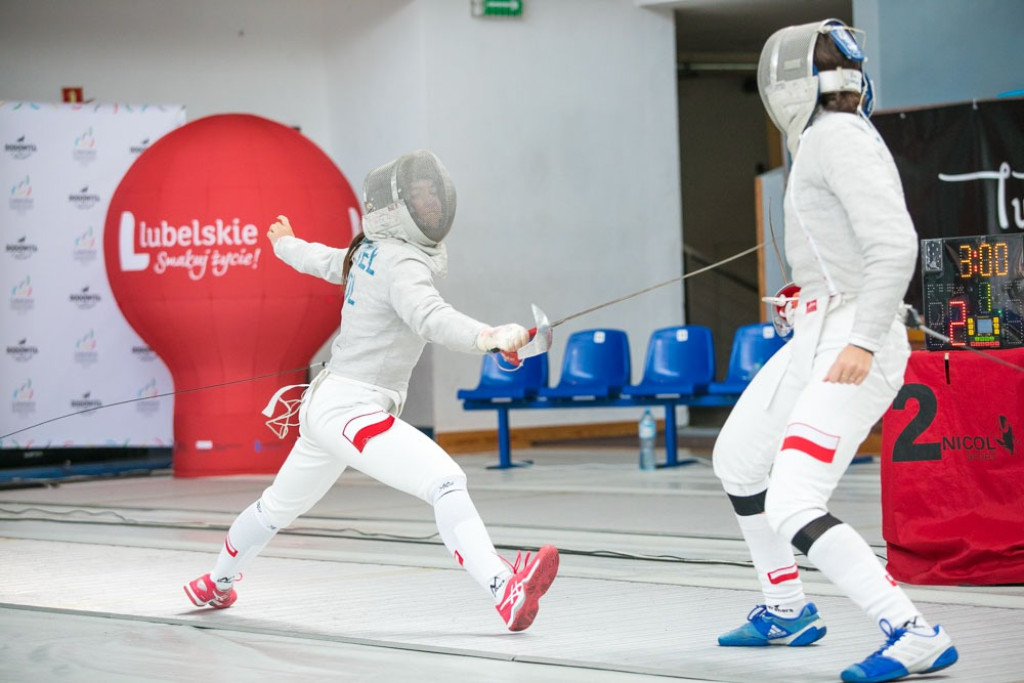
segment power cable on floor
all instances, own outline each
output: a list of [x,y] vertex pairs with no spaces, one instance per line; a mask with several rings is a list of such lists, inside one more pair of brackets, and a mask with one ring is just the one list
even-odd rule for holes
[[[23,513],[30,512],[66,517],[79,513],[97,517],[110,514],[127,524],[138,527],[225,531],[229,528],[222,524],[144,522],[132,519],[111,510],[92,511],[78,508],[66,511],[56,511],[33,507],[16,510],[0,507],[0,514],[13,515],[4,519],[12,521],[35,521],[78,524],[111,524],[107,522],[86,520],[54,519],[47,517],[25,517]],[[332,529],[322,529],[310,527],[290,527],[277,532],[282,535],[326,538],[346,540],[372,540],[390,542],[441,545],[438,532],[423,536],[417,536],[379,532],[369,532],[353,527],[344,527]],[[730,566],[753,568],[752,561],[693,558],[671,555],[650,555],[612,550],[581,550],[559,547],[559,554],[566,555],[687,564]],[[539,547],[514,546],[503,544],[494,544],[497,549],[535,552]],[[797,563],[800,569],[806,571],[819,571],[812,565]],[[875,551],[875,556],[886,562],[887,557]],[[699,539],[707,540],[706,536]]]

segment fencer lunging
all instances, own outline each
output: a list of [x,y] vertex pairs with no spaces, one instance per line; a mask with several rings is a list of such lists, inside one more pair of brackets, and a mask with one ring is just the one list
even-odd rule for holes
[[469,495],[464,472],[443,449],[417,429],[399,419],[406,397],[410,376],[427,342],[435,342],[462,353],[513,352],[528,342],[530,334],[518,323],[491,327],[460,313],[442,299],[433,282],[446,273],[447,253],[443,240],[451,228],[456,206],[455,187],[438,157],[422,150],[401,157],[370,172],[365,180],[363,230],[345,250],[298,239],[284,215],[267,230],[276,255],[297,270],[345,286],[340,330],[332,344],[330,362],[304,391],[298,411],[299,438],[269,488],[232,523],[212,572],[187,583],[184,590],[195,605],[226,608],[236,601],[235,579],[276,534],[317,503],[349,466],[387,485],[417,497],[433,506],[439,535],[454,558],[492,598],[507,627],[514,632],[529,627],[537,614],[538,602],[556,576],[559,558],[556,548],[544,545],[534,556],[511,564],[499,556]]
[[860,445],[901,387],[910,345],[896,313],[916,265],[917,241],[893,158],[870,121],[870,83],[860,68],[865,57],[851,29],[835,19],[782,29],[769,38],[760,57],[758,81],[762,99],[774,123],[782,130],[793,159],[784,200],[786,256],[799,291],[796,305],[779,307],[793,329],[793,337],[758,373],[729,416],[714,447],[714,469],[730,499],[760,581],[765,603],[752,609],[745,624],[719,637],[720,646],[809,645],[825,635],[826,627],[814,604],[807,601],[792,547],[796,547],[882,629],[887,640],[879,650],[840,673],[844,681],[875,683],[943,669],[957,661],[957,652],[943,627],[929,625],[902,589],[888,575],[862,536],[828,511],[828,500]]

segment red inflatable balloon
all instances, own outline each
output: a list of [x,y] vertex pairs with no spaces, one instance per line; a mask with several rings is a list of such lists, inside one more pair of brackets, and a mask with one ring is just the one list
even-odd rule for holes
[[[325,153],[295,130],[258,116],[231,114],[204,118],[183,126],[157,141],[133,163],[111,199],[104,230],[104,252],[110,285],[124,317],[169,367],[175,383],[174,434],[174,474],[183,477],[276,472],[298,434],[296,427],[281,441],[268,429],[261,411],[277,386],[307,382],[306,370],[280,375],[281,371],[305,366],[339,324],[341,289],[321,279],[298,273],[275,257],[265,231],[279,213],[288,216],[299,237],[338,247],[346,246],[352,238],[351,223],[359,217],[359,203],[346,179]],[[257,381],[240,381],[266,375],[274,375]],[[202,387],[237,382],[216,389]]]

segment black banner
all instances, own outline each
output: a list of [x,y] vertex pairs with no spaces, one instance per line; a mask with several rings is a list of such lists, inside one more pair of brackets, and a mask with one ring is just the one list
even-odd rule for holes
[[[900,173],[909,210],[920,239],[964,236],[1021,234],[1024,230],[1024,98],[1009,98],[910,110],[881,112],[874,115],[872,121],[891,150]],[[922,304],[921,276],[919,267],[906,296],[906,301],[921,310]]]

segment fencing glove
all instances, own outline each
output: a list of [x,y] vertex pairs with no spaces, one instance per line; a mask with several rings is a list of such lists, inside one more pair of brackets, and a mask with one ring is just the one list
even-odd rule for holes
[[485,352],[499,351],[506,352],[513,352],[528,343],[530,338],[528,330],[520,324],[511,323],[492,328],[485,328],[478,336],[476,343],[478,349]]

